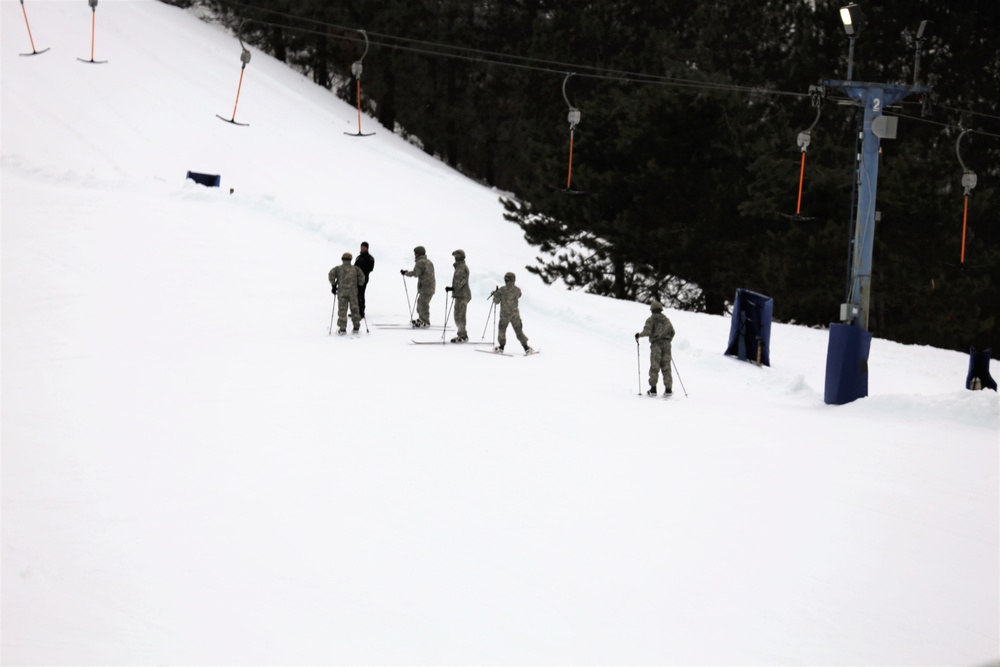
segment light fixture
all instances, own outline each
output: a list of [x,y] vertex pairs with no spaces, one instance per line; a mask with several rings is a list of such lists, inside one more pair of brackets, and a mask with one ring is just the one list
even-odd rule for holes
[[846,34],[850,36],[854,36],[862,30],[864,21],[863,15],[859,6],[853,3],[841,8],[840,13]]
[[849,38],[848,70],[847,75],[847,80],[851,82],[853,75],[853,64],[855,41],[864,26],[864,19],[860,8],[856,3],[852,3],[840,8],[840,15],[845,31]]

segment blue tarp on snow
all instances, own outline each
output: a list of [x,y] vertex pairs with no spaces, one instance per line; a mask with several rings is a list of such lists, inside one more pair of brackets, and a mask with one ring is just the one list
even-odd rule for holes
[[997,392],[997,384],[990,374],[990,363],[992,348],[987,348],[981,351],[977,351],[975,347],[971,347],[968,373],[966,381],[966,389],[974,389],[973,382],[976,377],[979,381],[979,388],[984,389],[991,389]]
[[188,171],[186,178],[193,180],[202,185],[210,187],[219,187],[221,182],[221,175],[206,174],[190,171]]
[[756,363],[760,351],[760,364],[769,366],[769,343],[773,306],[772,298],[749,290],[737,289],[733,310],[729,340],[725,354]]
[[866,330],[854,325],[833,323],[830,326],[827,357],[824,400],[826,404],[842,405],[868,395],[868,363],[872,334]]

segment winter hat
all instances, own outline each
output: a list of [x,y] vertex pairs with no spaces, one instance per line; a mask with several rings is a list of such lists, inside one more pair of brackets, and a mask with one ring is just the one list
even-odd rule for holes
[[414,249],[414,254],[418,256],[421,255],[425,255],[426,253],[425,248],[422,246],[416,246]]
[[457,259],[460,260],[464,260],[466,256],[464,250],[460,249],[456,249],[458,250],[453,251],[452,255]]
[[505,273],[504,278],[505,282],[514,282],[515,280],[515,274],[512,272],[509,272]]
[[663,312],[664,308],[663,304],[656,300],[654,300],[650,305],[651,310],[654,312]]
[[342,256],[342,260],[351,260],[353,257],[351,253],[349,252],[345,252]]
[[364,249],[368,249],[369,247],[369,246],[368,242],[364,241],[360,244],[360,247]]

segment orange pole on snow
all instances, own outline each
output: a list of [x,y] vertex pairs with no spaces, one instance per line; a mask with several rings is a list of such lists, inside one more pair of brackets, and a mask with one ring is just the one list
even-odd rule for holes
[[968,200],[969,198],[967,194],[965,198],[963,216],[962,241],[961,248],[961,256],[960,263],[964,265],[964,259],[966,240],[967,218]]
[[800,170],[800,179],[798,193],[798,199],[796,211],[797,216],[800,212],[801,208],[802,192],[804,175],[804,171],[806,155],[805,151],[802,151],[801,163]]
[[96,15],[96,8],[94,8],[92,12],[92,36],[91,57],[91,61],[95,60],[94,59],[94,49],[95,37]]
[[566,189],[570,190],[572,171],[573,148],[574,134],[571,129],[570,139],[569,162],[567,180],[567,184]]
[[361,132],[361,90],[360,79],[356,79],[357,85],[357,91],[356,95],[357,99],[358,125],[358,129],[359,135]]
[[236,96],[236,100],[234,104],[234,108],[232,118],[235,119],[235,117],[239,99],[242,83],[242,81],[245,69],[245,64],[241,67],[241,71],[239,79],[238,88]]
[[31,44],[33,54],[36,50],[31,32],[30,27],[26,13],[23,0],[22,0],[21,4],[27,29],[29,36],[29,40]]

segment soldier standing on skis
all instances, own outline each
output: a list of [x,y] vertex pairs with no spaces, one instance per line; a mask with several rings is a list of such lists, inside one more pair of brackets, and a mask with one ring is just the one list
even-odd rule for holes
[[506,331],[509,324],[513,326],[516,337],[523,347],[526,353],[534,352],[528,345],[528,338],[523,334],[518,302],[523,292],[515,285],[515,273],[507,272],[504,277],[505,284],[495,290],[492,294],[494,305],[500,304],[500,316],[497,351],[503,352],[506,341]]
[[369,252],[369,244],[363,241],[360,246],[360,252],[354,263],[354,265],[362,270],[366,281],[358,286],[358,302],[360,317],[365,319],[365,293],[370,274],[374,269],[375,261],[373,257]]
[[361,268],[351,265],[352,255],[346,251],[342,256],[342,264],[331,269],[328,275],[332,288],[333,294],[338,296],[339,300],[338,309],[338,334],[346,334],[347,311],[349,305],[354,334],[359,332],[361,318],[358,299],[358,287],[365,285],[365,277]]
[[472,297],[471,290],[469,286],[469,270],[465,262],[466,256],[464,250],[458,249],[451,254],[455,257],[453,280],[451,286],[446,287],[446,292],[451,292],[454,302],[454,319],[457,329],[457,335],[451,339],[451,343],[464,343],[468,341],[466,325],[467,307]]
[[415,263],[412,272],[401,268],[400,275],[418,278],[417,287],[417,301],[416,305],[418,318],[410,323],[415,327],[426,327],[430,325],[430,302],[436,290],[436,284],[433,264],[426,256],[426,252],[423,246],[414,247]]
[[664,394],[669,397],[672,393],[671,350],[671,344],[675,331],[670,321],[663,313],[664,305],[654,299],[650,306],[652,314],[645,322],[643,330],[635,334],[636,342],[641,337],[650,337],[650,353],[649,386],[648,395],[653,396],[657,394],[658,375],[662,372],[665,389]]

